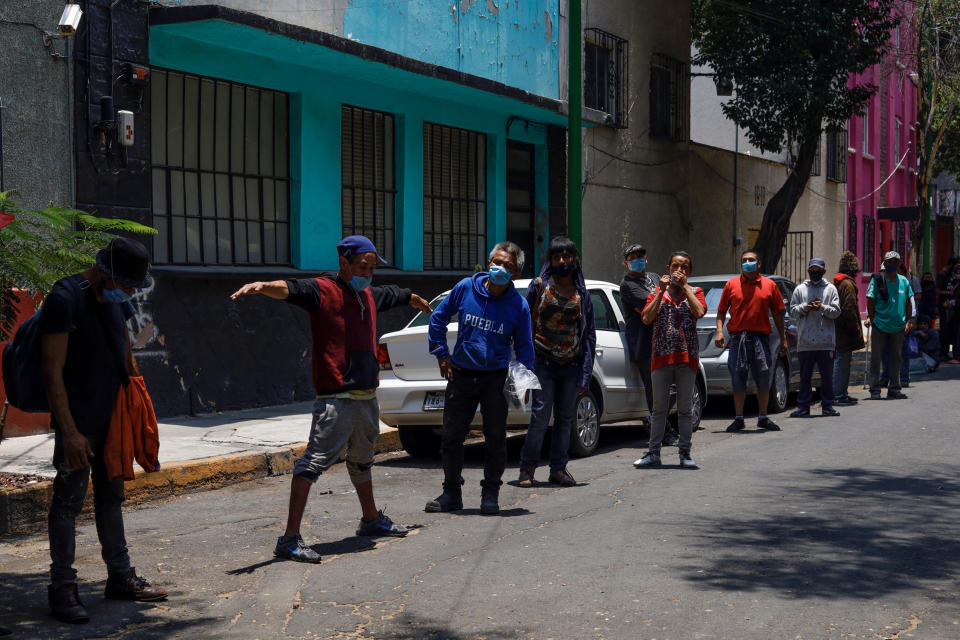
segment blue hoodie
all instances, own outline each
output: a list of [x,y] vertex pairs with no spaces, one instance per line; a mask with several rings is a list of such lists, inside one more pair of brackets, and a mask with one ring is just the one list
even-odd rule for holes
[[434,311],[431,316],[428,333],[430,352],[439,359],[450,356],[446,339],[448,323],[454,314],[458,314],[458,337],[452,356],[453,363],[469,370],[492,371],[507,368],[510,360],[510,344],[512,340],[519,361],[532,371],[534,370],[534,351],[531,328],[531,318],[528,304],[511,283],[507,291],[499,296],[491,296],[484,283],[488,278],[487,272],[481,272],[460,281]]

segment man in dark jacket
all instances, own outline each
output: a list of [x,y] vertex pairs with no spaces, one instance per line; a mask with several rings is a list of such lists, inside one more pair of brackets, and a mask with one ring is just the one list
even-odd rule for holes
[[592,300],[585,285],[576,245],[566,235],[552,238],[540,277],[534,280],[527,289],[526,301],[531,310],[536,370],[542,388],[533,392],[532,415],[520,459],[519,486],[533,487],[535,470],[539,462],[542,443],[552,412],[554,421],[551,445],[549,482],[568,487],[577,484],[567,470],[570,436],[575,422],[577,402],[581,393],[588,388],[591,378],[596,340]]
[[[426,512],[448,512],[462,509],[462,474],[464,441],[479,404],[483,422],[485,456],[480,509],[483,514],[499,514],[498,497],[506,462],[506,423],[508,407],[504,389],[510,358],[511,342],[516,352],[518,361],[532,371],[535,367],[529,308],[526,301],[516,290],[512,282],[524,269],[524,252],[513,242],[502,242],[495,245],[489,256],[488,270],[463,279],[451,291],[431,315],[428,333],[430,352],[437,357],[441,374],[447,381],[443,410],[442,463],[444,472],[443,491],[439,497],[426,503]],[[454,314],[458,315],[458,336],[452,355],[448,349],[447,325]]]
[[232,300],[249,295],[261,294],[299,306],[310,313],[313,379],[316,392],[310,436],[306,450],[294,465],[286,531],[277,541],[274,555],[299,562],[320,563],[321,556],[304,542],[299,531],[311,485],[346,452],[346,466],[360,503],[363,514],[356,534],[360,536],[404,536],[408,530],[394,522],[375,506],[371,470],[374,460],[374,442],[379,432],[379,410],[376,394],[379,366],[376,356],[376,313],[406,304],[426,313],[431,310],[427,301],[408,290],[391,285],[370,287],[374,270],[383,260],[370,240],[363,236],[348,236],[337,245],[340,269],[336,276],[248,283],[230,296]]
[[167,594],[137,575],[131,564],[126,543],[121,505],[124,499],[123,479],[108,480],[104,459],[104,448],[118,391],[129,383],[129,375],[139,376],[125,324],[134,313],[130,300],[135,290],[150,286],[149,253],[140,242],[118,237],[97,254],[96,265],[84,272],[58,281],[45,300],[39,317],[44,384],[51,411],[51,424],[56,434],[53,463],[57,470],[49,513],[50,575],[48,597],[53,617],[69,623],[86,623],[90,618],[78,595],[75,568],[75,519],[80,512],[92,475],[97,531],[108,573],[104,596],[111,599],[142,601],[163,600]]
[[839,271],[832,280],[838,291],[841,313],[835,322],[836,332],[836,354],[834,366],[834,379],[835,405],[848,406],[858,403],[858,399],[850,396],[848,392],[851,367],[852,353],[865,347],[861,318],[856,277],[859,272],[859,263],[855,254],[847,250],[840,256]]

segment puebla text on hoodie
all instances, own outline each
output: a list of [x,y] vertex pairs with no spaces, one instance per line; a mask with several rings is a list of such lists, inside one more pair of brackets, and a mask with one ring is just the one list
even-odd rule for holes
[[446,338],[448,324],[453,314],[458,314],[459,319],[457,340],[451,357],[454,364],[470,370],[491,371],[507,368],[510,360],[510,345],[512,341],[519,361],[532,371],[534,367],[534,351],[532,339],[530,311],[526,301],[511,284],[506,292],[499,296],[491,296],[484,283],[488,277],[487,273],[481,272],[460,281],[434,311],[431,316],[428,333],[430,352],[439,359],[450,355]]
[[[840,314],[840,304],[836,287],[825,280],[814,283],[808,279],[794,290],[790,303],[790,313],[797,323],[797,351],[834,351],[836,342],[835,325],[834,321]],[[821,300],[821,310],[812,310],[808,308],[809,302],[817,298]]]

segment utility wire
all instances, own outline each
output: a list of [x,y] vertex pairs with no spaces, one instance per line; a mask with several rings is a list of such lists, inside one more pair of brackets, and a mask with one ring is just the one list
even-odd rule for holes
[[908,148],[887,177],[872,191],[868,194],[853,200],[844,200],[836,199],[813,190],[808,184],[807,188],[810,192],[820,197],[833,202],[848,204],[856,203],[868,199],[881,190],[886,184],[895,174],[898,169],[902,166],[904,161],[909,153],[909,148],[910,144],[908,141]]

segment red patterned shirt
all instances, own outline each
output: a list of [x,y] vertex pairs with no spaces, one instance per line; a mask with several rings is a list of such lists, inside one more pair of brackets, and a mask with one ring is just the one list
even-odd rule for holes
[[[699,364],[699,343],[696,328],[697,322],[684,295],[677,300],[672,299],[669,289],[664,293],[658,314],[653,324],[653,348],[651,362],[651,370],[672,364],[685,363],[697,372]],[[705,294],[701,288],[696,287],[693,292],[697,300],[706,308]],[[645,308],[655,299],[656,294],[649,294]]]

